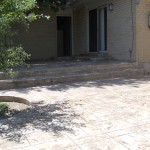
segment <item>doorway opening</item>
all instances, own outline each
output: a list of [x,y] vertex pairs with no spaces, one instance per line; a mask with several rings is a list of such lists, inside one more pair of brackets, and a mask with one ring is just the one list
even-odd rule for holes
[[71,38],[72,40],[71,36],[72,38],[71,31],[71,17],[58,16],[57,19],[57,51],[58,57],[71,56],[72,54],[72,41]]
[[89,51],[92,52],[106,52],[107,50],[107,7],[102,7],[100,8],[91,10],[90,12],[89,10]]
[[96,9],[89,11],[89,48],[90,52],[97,52],[97,9]]

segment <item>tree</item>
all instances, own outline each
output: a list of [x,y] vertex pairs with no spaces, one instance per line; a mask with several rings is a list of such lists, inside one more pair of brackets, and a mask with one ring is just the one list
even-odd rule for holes
[[59,8],[64,9],[64,8],[67,4],[69,1],[70,0],[37,0],[38,5],[41,7],[41,6],[44,7],[49,7],[50,6],[53,10],[57,11]]
[[12,25],[15,23],[19,23],[23,24],[27,27],[29,27],[29,24],[33,21],[42,17],[47,17],[45,18],[49,19],[49,16],[37,15],[34,13],[34,9],[38,9],[40,7],[49,7],[49,6],[55,10],[56,12],[60,7],[63,8],[67,4],[68,0],[0,0],[0,70],[1,70],[12,76],[13,74],[13,67],[18,66],[25,64],[25,60],[29,59],[29,54],[26,53],[20,45],[16,47],[14,47],[12,42],[11,41],[11,37],[12,37],[14,33],[12,29]]

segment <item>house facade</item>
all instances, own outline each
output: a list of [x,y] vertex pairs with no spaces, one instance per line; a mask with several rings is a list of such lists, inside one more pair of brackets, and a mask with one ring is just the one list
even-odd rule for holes
[[21,43],[27,52],[31,54],[31,59],[35,60],[42,59],[49,59],[53,57],[58,57],[75,56],[92,54],[99,53],[104,53],[109,55],[118,60],[136,61],[149,67],[150,57],[150,0],[76,0],[71,3],[69,7],[64,10],[58,11],[60,12],[55,12],[49,9],[45,10],[41,10],[40,12],[51,16],[51,20],[42,19],[35,22],[31,24],[29,31],[25,31],[19,27],[16,26],[16,28],[19,32],[19,36],[15,37],[15,43]]

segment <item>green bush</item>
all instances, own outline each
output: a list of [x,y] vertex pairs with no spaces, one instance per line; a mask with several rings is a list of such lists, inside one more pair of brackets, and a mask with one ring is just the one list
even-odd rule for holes
[[3,71],[7,73],[10,77],[14,77],[15,75],[14,71],[13,70],[14,67],[19,66],[25,65],[25,60],[28,60],[30,56],[31,55],[29,55],[25,52],[21,46],[19,47],[13,47],[8,49],[2,48],[4,49],[0,48],[0,71]]
[[42,8],[43,6],[47,7],[51,6],[54,10],[58,10],[63,8],[67,4],[68,0],[0,0],[0,71],[6,72],[10,77],[14,77],[14,73],[13,68],[17,66],[24,65],[25,61],[29,59],[29,56],[24,50],[21,46],[14,47],[13,41],[13,37],[16,33],[13,28],[13,25],[20,24],[24,25],[27,29],[29,28],[29,24],[34,21],[38,19],[43,18],[49,19],[51,17],[43,14],[35,14],[36,10],[40,7]]
[[5,114],[9,112],[9,106],[5,103],[0,103],[0,116],[4,116]]

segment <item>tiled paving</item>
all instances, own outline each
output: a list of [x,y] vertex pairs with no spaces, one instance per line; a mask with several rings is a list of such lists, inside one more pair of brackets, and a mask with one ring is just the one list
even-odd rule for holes
[[104,80],[91,82],[77,83],[65,85],[58,85],[38,87],[4,91],[0,91],[0,95],[16,96],[28,99],[32,103],[32,107],[22,112],[11,118],[0,120],[0,150],[89,150],[150,150],[150,78],[146,77],[145,78],[133,79],[124,79],[122,78],[118,79]]

